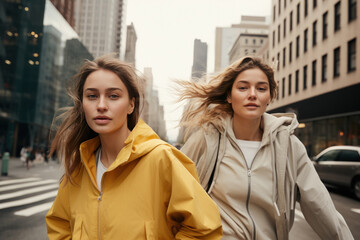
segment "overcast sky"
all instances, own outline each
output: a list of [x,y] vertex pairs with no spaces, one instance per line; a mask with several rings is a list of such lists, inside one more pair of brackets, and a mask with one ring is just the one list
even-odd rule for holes
[[208,72],[214,71],[215,39],[215,31],[216,27],[229,27],[233,24],[240,23],[240,19],[242,15],[258,16],[270,16],[271,12],[271,0],[127,0],[127,25],[133,23],[137,34],[136,55],[136,66],[138,70],[143,71],[144,67],[151,67],[153,72],[154,82],[154,89],[159,90],[159,96],[160,104],[164,106],[167,134],[170,141],[175,141],[178,133],[177,123],[181,116],[182,108],[179,104],[175,104],[176,99],[173,92],[170,88],[172,79],[189,79],[193,62],[193,45],[196,38],[208,44]]

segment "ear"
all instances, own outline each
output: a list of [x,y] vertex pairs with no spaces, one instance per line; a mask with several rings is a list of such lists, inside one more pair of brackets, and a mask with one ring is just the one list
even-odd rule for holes
[[228,94],[227,99],[227,101],[230,105],[232,103],[231,96],[231,94]]
[[133,97],[130,101],[128,109],[128,115],[132,114],[133,111],[135,106],[135,98]]

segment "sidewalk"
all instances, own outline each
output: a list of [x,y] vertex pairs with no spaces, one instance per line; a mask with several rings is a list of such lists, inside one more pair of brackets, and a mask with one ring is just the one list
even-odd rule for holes
[[[47,162],[39,163],[31,163],[30,169],[28,170],[25,163],[20,160],[20,158],[15,158],[11,157],[9,161],[8,172],[8,176],[0,176],[0,181],[3,180],[23,178],[32,177],[38,177],[46,179],[60,179],[63,173],[62,166],[57,161],[49,160],[48,164]],[[0,171],[2,166],[2,159],[0,159]]]

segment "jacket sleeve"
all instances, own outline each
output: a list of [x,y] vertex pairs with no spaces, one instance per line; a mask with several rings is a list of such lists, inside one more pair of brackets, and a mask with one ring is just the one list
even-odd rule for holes
[[54,202],[52,206],[48,212],[46,216],[46,220],[47,230],[49,240],[62,240],[71,239],[70,217],[69,210],[69,203],[67,195],[68,187],[69,181],[65,186],[65,181],[63,180],[59,187],[58,193]]
[[300,197],[299,201],[302,212],[306,220],[317,234],[323,239],[338,239],[347,240],[354,239],[342,215],[337,211],[327,190],[323,183],[321,181],[311,161],[308,157],[305,147],[294,135],[291,139],[292,147],[297,157],[297,185],[299,189]]
[[210,176],[216,160],[216,153],[219,142],[218,141],[218,131],[215,135],[212,133],[207,134],[201,129],[192,134],[186,141],[184,145],[180,150],[187,156],[195,163],[197,171],[198,172],[201,185],[204,189],[207,189]]
[[197,180],[196,172],[194,164],[186,156],[179,152],[168,152],[168,156],[170,159],[170,165],[167,173],[171,191],[166,215],[169,223],[173,226],[172,229],[176,239],[221,239],[222,233],[221,221],[218,207],[203,189]]

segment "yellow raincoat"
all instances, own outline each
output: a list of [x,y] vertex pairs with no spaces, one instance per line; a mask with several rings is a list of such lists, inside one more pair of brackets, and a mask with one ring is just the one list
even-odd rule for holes
[[219,212],[217,207],[198,182],[196,170],[193,162],[175,148],[165,142],[160,140],[153,130],[141,120],[137,124],[125,141],[125,146],[119,153],[116,159],[103,175],[102,180],[102,192],[98,189],[96,181],[96,162],[94,153],[100,144],[98,137],[85,142],[80,145],[82,165],[78,174],[74,174],[75,184],[68,182],[62,181],[56,198],[46,217],[48,236],[50,240],[59,239],[122,239],[126,240],[153,239],[221,239],[222,232]]

